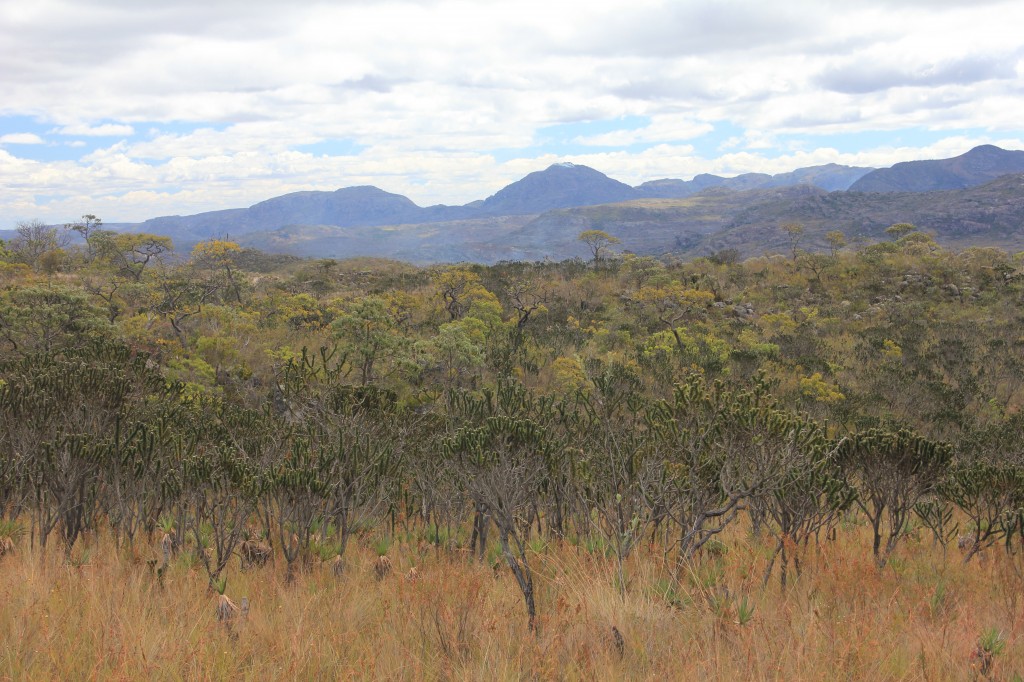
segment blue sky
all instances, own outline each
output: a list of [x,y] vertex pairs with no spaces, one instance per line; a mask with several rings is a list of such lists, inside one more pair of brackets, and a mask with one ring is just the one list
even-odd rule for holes
[[350,0],[343,3],[283,3],[270,0],[179,0],[173,4],[148,0],[0,0],[0,189],[0,230],[32,218],[59,224],[92,212],[110,223],[242,206],[291,191],[369,184],[406,195],[421,205],[463,203],[485,197],[530,172],[564,160],[586,164],[630,184],[666,177],[689,178],[699,173],[779,172],[825,163],[880,167],[906,160],[955,156],[982,142],[1024,149],[1024,37],[1024,3],[974,0],[861,0],[796,0],[783,4],[746,0],[593,0],[587,1]]

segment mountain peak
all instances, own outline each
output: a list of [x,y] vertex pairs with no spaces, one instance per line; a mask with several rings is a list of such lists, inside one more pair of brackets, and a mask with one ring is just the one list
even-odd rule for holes
[[890,168],[876,170],[864,176],[849,188],[853,191],[876,192],[890,192],[907,191],[918,192],[968,188],[984,184],[1002,175],[1024,172],[1024,151],[1009,151],[990,144],[978,146],[959,156],[947,159],[914,161],[898,163]]
[[615,180],[592,168],[567,162],[553,164],[544,170],[534,172],[507,186],[483,202],[482,209],[488,215],[516,215],[538,213],[555,209],[620,202],[638,198],[642,195],[628,185]]

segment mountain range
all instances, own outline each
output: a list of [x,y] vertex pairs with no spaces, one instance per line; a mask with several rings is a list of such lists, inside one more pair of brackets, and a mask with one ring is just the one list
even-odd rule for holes
[[991,145],[982,145],[960,156],[948,159],[903,162],[886,169],[877,169],[861,177],[848,188],[853,191],[868,192],[923,192],[967,188],[976,186],[1010,173],[1024,173],[1024,151],[1007,151]]
[[782,223],[799,222],[806,227],[806,245],[824,247],[824,233],[839,229],[849,237],[882,238],[887,225],[909,221],[934,234],[939,242],[954,246],[980,244],[1024,249],[1024,175],[1024,151],[1009,151],[985,144],[955,158],[900,163],[884,170],[828,164],[775,175],[748,173],[731,178],[702,174],[690,180],[662,179],[632,187],[585,166],[563,162],[530,174],[485,199],[460,206],[419,206],[406,197],[369,186],[285,194],[248,207],[184,216],[166,216],[115,228],[170,236],[180,251],[210,237],[227,237],[244,245],[271,252],[320,257],[381,256],[421,263],[435,262],[558,259],[586,254],[576,235],[584,229],[602,229],[622,240],[622,249],[648,254],[702,255],[729,248],[748,256],[785,247]]

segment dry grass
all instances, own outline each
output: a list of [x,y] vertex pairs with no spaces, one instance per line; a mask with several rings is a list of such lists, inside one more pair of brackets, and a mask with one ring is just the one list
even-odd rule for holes
[[[890,568],[877,572],[867,550],[867,537],[852,529],[810,556],[804,576],[783,593],[776,583],[760,586],[767,550],[738,531],[728,539],[725,557],[705,559],[673,584],[658,552],[642,551],[628,563],[626,597],[616,589],[614,565],[569,545],[549,547],[531,559],[537,573],[539,635],[530,637],[520,594],[511,575],[455,554],[424,553],[415,546],[395,542],[388,553],[395,570],[379,581],[374,568],[377,555],[369,545],[352,547],[340,577],[326,563],[285,584],[283,561],[243,573],[233,561],[226,592],[236,603],[248,596],[251,612],[227,628],[217,620],[218,596],[210,594],[204,573],[173,559],[161,586],[144,561],[159,548],[119,556],[100,538],[83,566],[68,565],[58,550],[43,558],[30,553],[24,543],[0,561],[0,679],[466,679],[581,679],[971,680],[971,656],[983,631],[999,629],[1007,641],[992,670],[993,679],[1008,679],[1023,671],[1021,577],[1000,553],[965,567],[954,553],[947,561],[929,542],[907,542]],[[746,625],[738,624],[742,598],[755,609]]]

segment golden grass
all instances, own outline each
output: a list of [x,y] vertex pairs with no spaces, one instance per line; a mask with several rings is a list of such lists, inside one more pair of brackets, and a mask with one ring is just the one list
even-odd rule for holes
[[[1008,644],[995,661],[994,679],[1008,679],[1023,671],[1021,578],[1000,551],[964,567],[955,551],[946,559],[927,541],[907,541],[889,568],[876,571],[867,548],[867,538],[855,528],[809,555],[804,575],[783,592],[775,579],[765,588],[760,582],[768,550],[739,531],[725,541],[729,552],[721,559],[707,558],[687,572],[674,588],[659,553],[640,548],[628,564],[625,597],[616,589],[614,565],[565,543],[532,556],[538,591],[538,636],[528,634],[522,600],[511,575],[456,554],[439,554],[396,542],[389,553],[395,571],[380,581],[373,570],[376,554],[369,544],[352,546],[340,578],[325,563],[285,584],[283,562],[243,573],[231,562],[226,594],[236,601],[249,597],[250,613],[227,626],[216,619],[217,596],[210,593],[204,573],[173,559],[161,587],[144,560],[159,555],[157,546],[135,558],[114,553],[105,539],[95,540],[87,565],[67,565],[60,551],[32,555],[23,540],[15,553],[0,558],[0,679],[167,679],[404,679],[511,680],[523,679],[776,680],[971,680],[971,654],[982,631],[1000,629]],[[738,625],[738,605],[744,596],[755,610],[749,623]],[[625,646],[621,657],[611,627],[619,629]],[[416,580],[404,579],[414,565]]]

